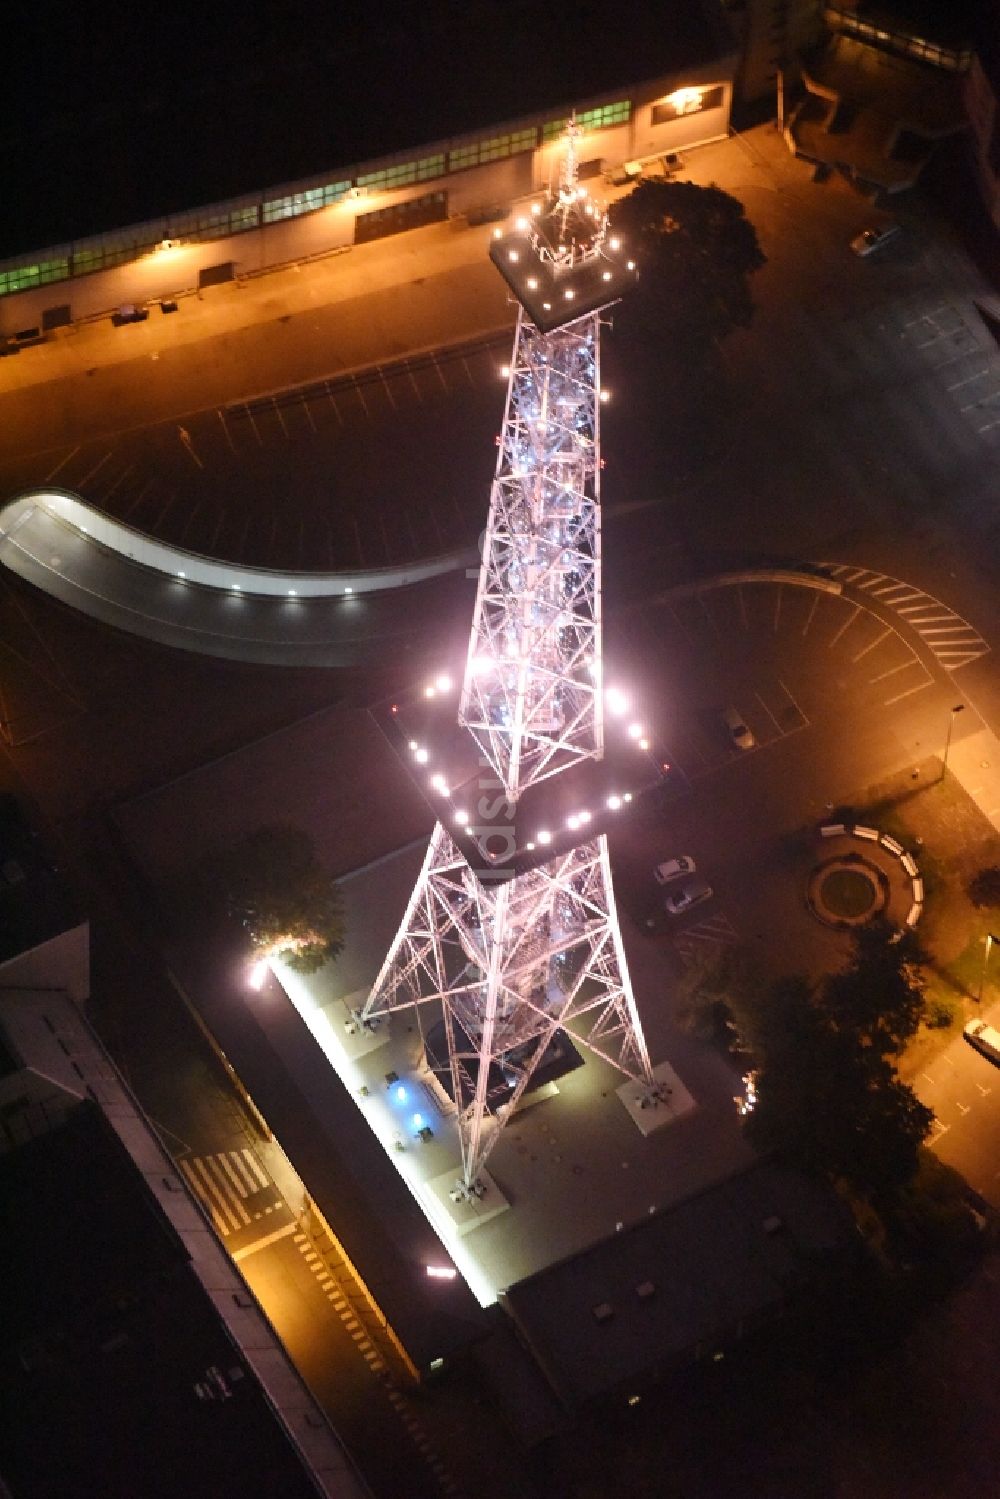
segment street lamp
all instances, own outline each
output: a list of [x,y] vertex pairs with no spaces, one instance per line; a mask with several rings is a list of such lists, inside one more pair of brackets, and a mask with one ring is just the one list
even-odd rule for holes
[[1000,941],[996,934],[986,933],[984,955],[977,996],[977,1003],[981,1005],[991,948],[994,943]]
[[946,774],[955,718],[964,708],[963,703],[953,707],[950,712],[941,772],[939,779],[943,781]]

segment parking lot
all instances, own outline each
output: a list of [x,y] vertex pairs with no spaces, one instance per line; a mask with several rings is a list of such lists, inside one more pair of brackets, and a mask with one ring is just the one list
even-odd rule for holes
[[321,571],[364,570],[440,554],[471,543],[483,527],[495,456],[493,437],[503,419],[504,383],[497,372],[509,354],[510,336],[502,334],[384,363],[110,437],[106,436],[22,461],[4,475],[9,489],[48,484],[66,488],[132,527],[190,551],[256,566]]
[[[933,734],[947,722],[949,697],[956,690],[929,642],[890,607],[859,587],[839,594],[789,582],[745,581],[669,591],[653,604],[618,616],[609,624],[608,678],[630,693],[630,709],[651,733],[655,756],[673,767],[666,796],[612,839],[619,899],[638,927],[655,918],[654,940],[683,964],[727,943],[750,942],[777,967],[827,963],[837,941],[808,916],[797,880],[790,881],[786,841],[865,787],[911,766],[915,784],[925,784],[938,770],[942,744]],[[714,892],[712,899],[679,916],[666,916],[651,873],[656,862],[683,854],[692,856]],[[747,749],[734,745],[723,715],[733,705],[754,736]]]

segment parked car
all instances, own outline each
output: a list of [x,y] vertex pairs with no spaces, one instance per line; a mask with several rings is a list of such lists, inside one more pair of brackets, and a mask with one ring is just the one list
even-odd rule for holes
[[723,712],[723,720],[732,745],[737,748],[747,750],[753,748],[756,742],[753,734],[740,713],[735,707],[730,706]]
[[851,240],[851,249],[858,257],[866,257],[881,248],[897,236],[901,231],[901,226],[897,223],[890,223],[881,227],[871,227],[864,230]]
[[988,1060],[996,1065],[1000,1066],[1000,1035],[994,1027],[979,1019],[968,1021],[964,1027],[964,1038]]
[[699,878],[689,881],[670,892],[664,899],[664,909],[668,916],[677,916],[710,899],[713,895],[712,887]]
[[665,885],[682,876],[694,874],[696,870],[695,860],[689,856],[680,856],[658,864],[654,870],[654,878],[660,885]]

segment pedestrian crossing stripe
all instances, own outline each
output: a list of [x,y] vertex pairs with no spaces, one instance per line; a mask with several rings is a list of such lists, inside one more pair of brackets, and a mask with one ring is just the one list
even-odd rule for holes
[[[207,1212],[218,1234],[222,1237],[238,1232],[252,1222],[270,1214],[281,1206],[277,1191],[251,1149],[229,1151],[206,1156],[189,1156],[177,1162],[187,1184]],[[273,1199],[270,1203],[259,1202],[259,1195],[269,1189]]]
[[921,637],[923,643],[946,672],[953,672],[987,654],[992,648],[973,626],[938,599],[913,585],[873,570],[845,564],[822,563],[823,570],[845,587],[858,590],[900,616],[901,622]]

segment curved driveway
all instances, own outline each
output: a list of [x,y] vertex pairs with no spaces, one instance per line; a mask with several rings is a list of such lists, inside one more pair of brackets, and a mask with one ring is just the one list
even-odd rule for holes
[[[412,632],[416,622],[436,619],[464,581],[464,571],[479,561],[468,548],[403,566],[349,573],[294,573],[228,564],[163,544],[108,517],[67,492],[49,489],[18,495],[0,510],[0,563],[64,603],[100,621],[168,646],[248,662],[302,666],[350,665],[377,639]],[[431,607],[429,588],[436,589]]]

